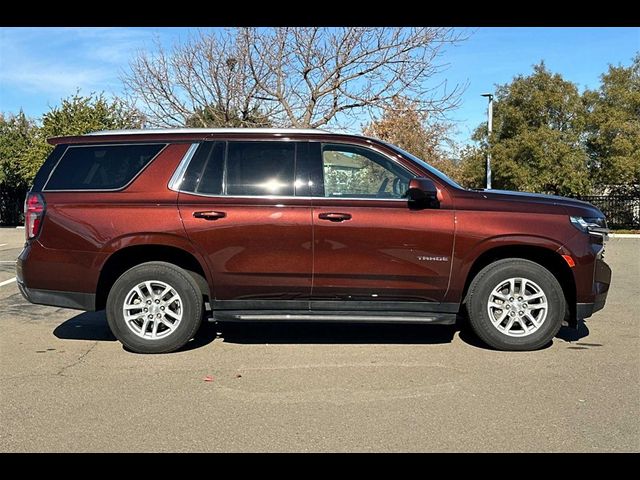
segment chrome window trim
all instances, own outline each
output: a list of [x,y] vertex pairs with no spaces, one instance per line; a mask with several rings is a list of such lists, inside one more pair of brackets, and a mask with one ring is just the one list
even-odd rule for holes
[[[92,144],[74,145],[72,144],[68,145],[61,157],[53,168],[42,189],[42,192],[117,192],[122,191],[129,187],[162,153],[170,144],[165,142],[137,142],[133,143],[106,143]],[[47,186],[53,174],[66,154],[73,148],[98,147],[107,146],[111,147],[118,146],[130,146],[133,145],[163,145],[156,155],[151,158],[144,167],[137,172],[128,183],[121,187],[110,189],[103,188],[97,189],[47,189]]]
[[318,200],[348,200],[371,201],[383,201],[402,202],[406,203],[409,199],[397,198],[375,198],[353,197],[314,197],[309,197]]
[[192,143],[176,168],[174,172],[167,185],[170,190],[177,192],[183,192],[180,188],[185,173],[192,159],[200,144],[200,142]]
[[[227,199],[231,198],[246,199],[270,199],[275,200],[282,199],[289,200],[296,199],[319,200],[333,200],[342,201],[346,200],[363,201],[377,201],[406,202],[409,200],[402,198],[376,198],[354,197],[341,197],[307,196],[298,195],[288,196],[264,195],[227,195],[226,193],[220,194],[208,194],[190,191],[179,188],[179,184],[191,161],[199,145],[205,142],[212,141],[225,141],[227,145],[226,150],[230,142],[245,142],[245,140],[226,140],[204,140],[192,143],[175,170],[169,182],[168,187],[171,190],[180,193],[202,197]],[[405,166],[389,155],[373,146],[365,146],[344,142],[326,142],[318,139],[318,143],[324,143],[336,145],[343,145],[352,146],[372,151],[386,158],[393,163],[397,165],[406,172],[416,178],[416,173],[410,170]],[[225,164],[223,168],[223,186],[225,192],[226,190],[226,168],[227,152],[225,152]],[[246,140],[246,142],[262,142],[267,140]]]
[[298,199],[313,200],[332,200],[345,201],[343,200],[374,201],[378,202],[380,201],[407,202],[407,199],[389,198],[373,198],[351,197],[334,197],[312,196],[285,196],[263,195],[221,195],[198,193],[182,190],[176,190],[180,193],[196,196],[212,198],[229,199],[260,199],[283,200],[281,199],[290,200]]

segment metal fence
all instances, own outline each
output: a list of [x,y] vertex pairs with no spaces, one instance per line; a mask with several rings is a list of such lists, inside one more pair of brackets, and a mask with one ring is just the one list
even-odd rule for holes
[[609,196],[604,195],[600,196],[579,196],[578,199],[586,201],[596,206],[605,214],[609,228],[640,229],[640,196],[621,196],[611,195]]

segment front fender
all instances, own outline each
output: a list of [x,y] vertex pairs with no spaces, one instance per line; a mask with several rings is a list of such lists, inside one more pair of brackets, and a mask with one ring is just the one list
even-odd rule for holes
[[450,286],[444,301],[457,303],[461,302],[467,278],[475,262],[482,256],[493,250],[508,247],[520,247],[541,248],[556,253],[562,248],[562,244],[556,240],[541,235],[519,234],[513,235],[499,235],[484,239],[469,245],[468,242],[460,241],[456,237],[456,246],[454,250]]

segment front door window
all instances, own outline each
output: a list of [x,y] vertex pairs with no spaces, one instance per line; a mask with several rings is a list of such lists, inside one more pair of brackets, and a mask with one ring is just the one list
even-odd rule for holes
[[361,147],[345,145],[330,145],[323,145],[322,157],[324,176],[324,192],[326,197],[335,198],[402,198],[407,190],[411,175],[403,169],[385,157],[373,151]]

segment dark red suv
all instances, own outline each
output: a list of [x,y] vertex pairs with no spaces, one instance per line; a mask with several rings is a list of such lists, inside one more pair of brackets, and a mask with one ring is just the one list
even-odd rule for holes
[[372,138],[310,130],[249,129],[180,129],[174,130],[107,131],[81,136],[50,139],[56,147],[39,172],[25,203],[27,243],[17,262],[17,282],[24,297],[34,303],[88,310],[105,309],[113,334],[132,351],[149,353],[168,352],[181,347],[193,337],[208,309],[216,321],[348,321],[453,324],[465,308],[475,333],[491,347],[507,350],[533,350],[548,344],[565,321],[571,324],[604,307],[612,273],[602,257],[608,229],[603,214],[590,204],[567,198],[514,192],[465,190],[428,164],[397,147]]

